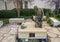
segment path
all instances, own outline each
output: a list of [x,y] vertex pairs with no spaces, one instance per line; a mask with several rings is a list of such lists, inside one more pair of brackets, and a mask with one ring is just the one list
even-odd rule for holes
[[15,42],[16,40],[17,30],[19,26],[20,25],[6,25],[8,26],[4,26],[4,27],[0,29],[0,42]]
[[47,31],[48,36],[51,42],[60,42],[60,28],[56,27],[50,27],[45,20],[43,23],[43,29],[44,27]]
[[[20,25],[9,25],[2,27],[0,30],[0,42],[16,42],[16,37],[18,33],[17,31],[19,27],[20,29]],[[46,22],[45,20],[43,23],[43,29],[44,27],[47,31],[47,33],[51,42],[60,42],[60,28],[52,27],[49,26]],[[27,19],[26,21],[28,21]],[[30,20],[29,19],[29,21],[30,21]]]

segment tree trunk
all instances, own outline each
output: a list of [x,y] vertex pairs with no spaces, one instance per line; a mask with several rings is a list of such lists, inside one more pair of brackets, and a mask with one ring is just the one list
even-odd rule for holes
[[17,9],[18,17],[20,17],[20,9],[18,0],[17,1]]
[[20,3],[20,9],[23,9],[23,1],[21,0]]
[[5,1],[5,10],[7,10],[7,3]]
[[59,12],[59,0],[58,1],[57,3],[56,1],[55,12],[57,15]]
[[17,11],[17,14],[19,18],[20,16],[20,9],[19,0],[13,0],[14,5]]
[[28,7],[28,1],[25,1],[25,9],[29,8]]
[[17,12],[19,18],[20,16],[20,8],[17,8]]

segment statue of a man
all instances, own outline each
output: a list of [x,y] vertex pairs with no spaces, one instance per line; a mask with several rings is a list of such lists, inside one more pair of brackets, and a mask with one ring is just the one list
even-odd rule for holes
[[37,8],[36,6],[34,7],[36,16],[35,20],[36,24],[36,27],[38,27],[42,28],[42,24],[43,18],[43,12],[41,8]]

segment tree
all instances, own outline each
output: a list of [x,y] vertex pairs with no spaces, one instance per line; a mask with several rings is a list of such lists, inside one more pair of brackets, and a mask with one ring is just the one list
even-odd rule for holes
[[23,9],[23,0],[20,0],[20,8]]
[[7,0],[4,0],[5,6],[6,11],[7,9]]
[[[18,14],[18,17],[20,17],[20,11],[23,7],[23,1],[24,1],[26,0],[13,0],[13,2]],[[27,2],[31,2],[30,3],[33,1],[31,0],[27,0]],[[28,3],[25,5],[27,6],[28,4]]]
[[25,7],[26,10],[28,7],[28,1],[24,1]]
[[48,2],[50,6],[56,5],[55,6],[54,13],[57,14],[59,13],[60,1],[60,0],[50,0],[46,1]]
[[7,4],[11,2],[13,0],[0,0],[0,1],[4,2],[5,8],[6,11],[8,9]]
[[14,5],[17,11],[18,17],[20,17],[20,7],[19,0],[13,0]]
[[7,0],[0,0],[0,1],[4,2],[5,6],[5,10],[7,10]]
[[26,10],[28,7],[28,3],[33,4],[31,3],[35,0],[23,0],[24,2],[24,6]]
[[58,14],[59,12],[60,0],[52,0],[53,3],[54,1],[55,7],[55,13]]

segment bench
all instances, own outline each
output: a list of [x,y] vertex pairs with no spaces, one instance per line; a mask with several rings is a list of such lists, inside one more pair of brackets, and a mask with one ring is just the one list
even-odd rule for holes
[[11,23],[16,24],[24,22],[24,18],[10,18],[9,21],[10,24],[13,24]]
[[0,27],[4,26],[3,25],[3,21],[0,21]]
[[60,25],[60,21],[59,21],[52,17],[50,17],[51,22],[53,26],[57,26]]

